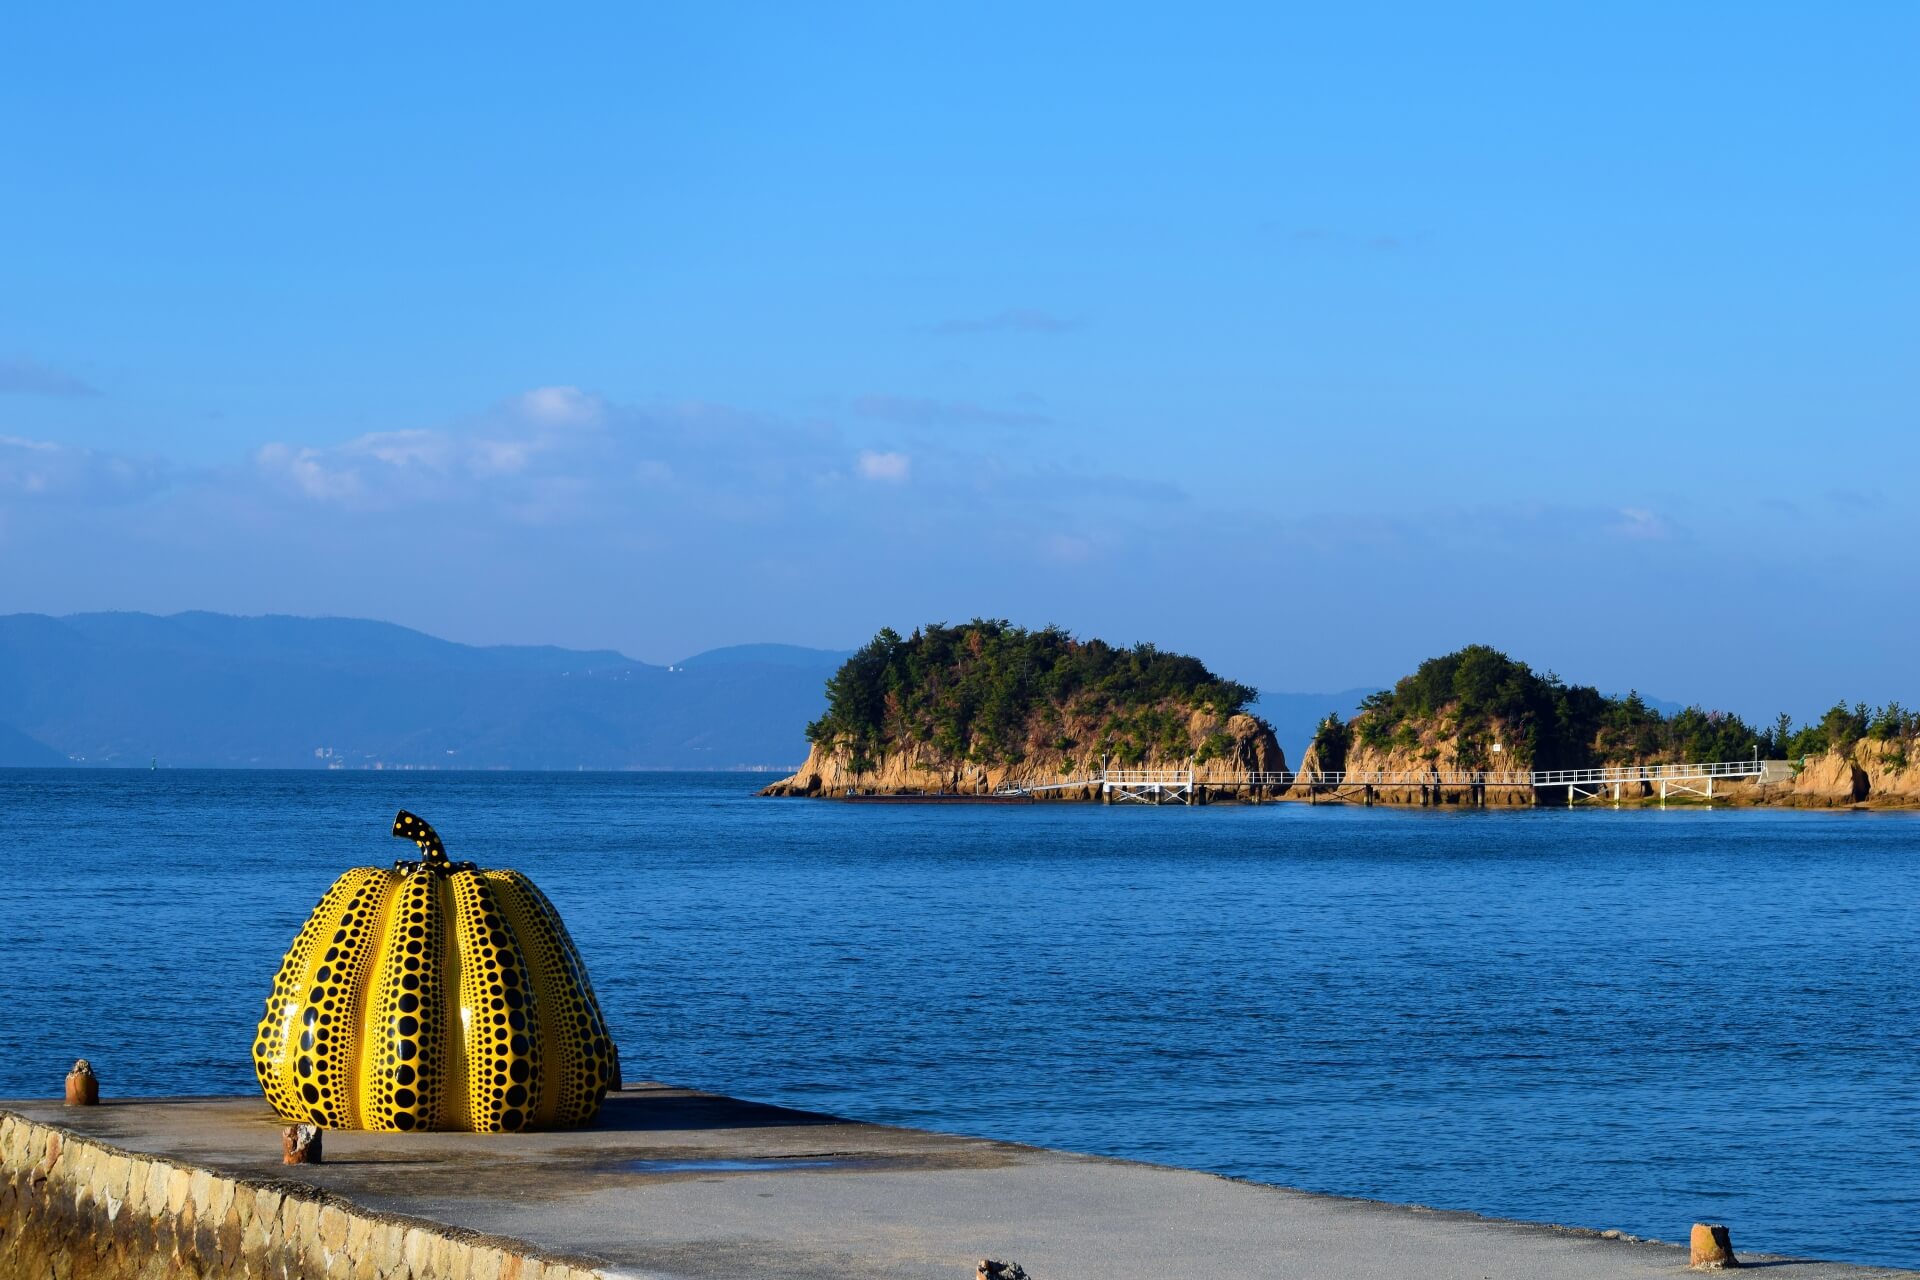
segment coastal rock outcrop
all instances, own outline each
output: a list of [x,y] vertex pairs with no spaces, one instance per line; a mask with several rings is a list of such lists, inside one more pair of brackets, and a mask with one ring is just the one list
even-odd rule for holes
[[[1299,777],[1287,796],[1294,799],[1329,799],[1403,805],[1477,805],[1491,807],[1532,805],[1535,801],[1532,787],[1503,785],[1500,779],[1516,770],[1531,770],[1531,765],[1500,762],[1506,750],[1483,753],[1443,722],[1422,726],[1414,743],[1350,746],[1336,768],[1319,738],[1303,757]],[[1477,784],[1459,780],[1457,774],[1476,771],[1492,781]],[[1344,775],[1341,782],[1316,781],[1316,776]],[[1369,775],[1389,775],[1395,781],[1368,782]]]
[[1920,742],[1903,738],[1884,740],[1863,738],[1844,747],[1797,760],[1791,781],[1741,787],[1732,793],[1743,802],[1791,807],[1832,808],[1856,806],[1886,808],[1920,808]]
[[[1029,742],[1018,759],[987,762],[958,758],[928,742],[907,742],[862,761],[844,744],[815,743],[799,771],[764,788],[761,795],[827,797],[860,794],[937,794],[988,795],[1007,786],[1048,786],[1043,798],[1087,801],[1101,799],[1097,781],[1104,768],[1192,769],[1196,786],[1242,790],[1250,775],[1285,771],[1285,755],[1268,724],[1243,712],[1225,716],[1196,711],[1188,717],[1184,751],[1157,749],[1124,763],[1076,748],[1061,749],[1042,742]],[[1056,784],[1082,780],[1085,785],[1060,789]]]

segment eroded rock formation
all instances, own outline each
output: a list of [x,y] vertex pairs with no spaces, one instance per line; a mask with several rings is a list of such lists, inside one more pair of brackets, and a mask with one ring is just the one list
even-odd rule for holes
[[[1249,775],[1286,770],[1285,757],[1269,725],[1243,712],[1225,717],[1198,709],[1188,714],[1184,750],[1154,749],[1132,763],[1105,759],[1082,747],[1061,748],[1030,739],[1016,760],[981,762],[952,756],[929,743],[913,742],[880,754],[861,769],[848,747],[815,743],[802,767],[794,774],[763,789],[763,796],[840,796],[853,793],[931,793],[987,795],[1007,785],[1046,785],[1098,778],[1104,768],[1193,769],[1197,786],[1205,788],[1207,783],[1244,782]],[[1042,799],[1099,800],[1097,785],[1040,792]]]

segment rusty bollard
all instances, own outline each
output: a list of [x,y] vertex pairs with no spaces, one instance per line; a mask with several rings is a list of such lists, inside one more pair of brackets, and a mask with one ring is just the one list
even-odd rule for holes
[[65,1106],[89,1106],[98,1104],[99,1094],[98,1081],[88,1061],[84,1058],[76,1061],[65,1080]]
[[322,1163],[322,1132],[317,1126],[309,1124],[288,1126],[283,1129],[283,1164],[289,1165]]
[[1018,1263],[983,1259],[978,1263],[975,1280],[1030,1280],[1029,1276]]
[[1697,1269],[1723,1269],[1739,1266],[1732,1251],[1728,1227],[1718,1224],[1697,1223],[1692,1226],[1690,1244],[1690,1267]]

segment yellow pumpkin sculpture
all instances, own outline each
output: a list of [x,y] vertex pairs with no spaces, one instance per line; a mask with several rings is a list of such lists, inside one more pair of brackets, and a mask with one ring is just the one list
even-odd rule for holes
[[424,859],[347,871],[327,891],[286,954],[256,1036],[253,1063],[270,1104],[287,1120],[337,1129],[509,1132],[536,1127],[573,1127],[591,1122],[618,1072],[617,1057],[583,964],[559,916],[543,893],[521,873],[449,862],[440,839],[425,821],[401,810],[392,835],[415,840]]

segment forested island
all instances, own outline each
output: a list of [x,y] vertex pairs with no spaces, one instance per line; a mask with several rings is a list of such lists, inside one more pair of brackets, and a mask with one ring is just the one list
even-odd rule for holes
[[[1751,783],[1728,785],[1728,799],[1781,804],[1920,803],[1920,714],[1892,702],[1879,706],[1836,704],[1816,723],[1797,725],[1784,713],[1770,725],[1754,726],[1735,714],[1690,705],[1666,715],[1635,694],[1604,696],[1593,686],[1570,684],[1551,672],[1542,674],[1490,646],[1474,645],[1426,661],[1392,688],[1370,696],[1351,719],[1328,715],[1301,765],[1304,771],[1541,770],[1711,762],[1751,759],[1787,761],[1792,780],[1764,787]],[[1515,793],[1501,798],[1531,804],[1535,797]],[[1381,798],[1404,801],[1405,794],[1389,793]]]
[[[1353,742],[1372,753],[1411,753],[1421,761],[1444,760],[1455,767],[1572,768],[1594,765],[1727,760],[1744,758],[1787,759],[1815,756],[1865,740],[1897,744],[1920,736],[1920,715],[1892,702],[1878,708],[1838,703],[1817,722],[1796,727],[1784,712],[1770,725],[1756,728],[1735,714],[1690,705],[1668,716],[1649,706],[1637,692],[1607,697],[1591,686],[1571,685],[1550,672],[1544,676],[1490,646],[1474,645],[1428,660],[1392,688],[1372,695],[1351,722],[1329,717],[1315,743],[1323,760],[1342,759]],[[1503,745],[1504,762],[1492,758],[1495,741]]]
[[[1212,672],[1201,660],[1144,644],[1120,647],[1053,628],[1030,630],[999,620],[976,619],[961,625],[931,624],[903,636],[888,628],[855,653],[827,682],[828,710],[808,727],[809,755],[800,771],[765,790],[770,795],[988,794],[1014,786],[1054,785],[1120,768],[1190,770],[1202,798],[1351,798],[1339,786],[1311,780],[1328,775],[1517,771],[1755,760],[1787,761],[1769,781],[1724,782],[1718,797],[1731,802],[1819,806],[1920,804],[1920,714],[1898,705],[1837,704],[1815,723],[1797,725],[1786,715],[1759,727],[1735,714],[1690,705],[1667,715],[1633,692],[1617,696],[1540,672],[1490,646],[1474,645],[1426,661],[1392,687],[1368,697],[1353,717],[1327,716],[1294,777],[1272,781],[1289,767],[1269,725],[1247,711],[1256,691]],[[1457,803],[1469,789],[1411,785],[1368,787],[1365,798],[1387,803]],[[1522,788],[1472,796],[1476,802],[1528,804],[1565,798]],[[1048,791],[1051,798],[1093,799],[1100,793],[1092,786]],[[1652,798],[1649,786],[1619,799]]]
[[1109,767],[1201,766],[1232,772],[1285,770],[1285,759],[1269,725],[1245,712],[1257,691],[1212,673],[1200,660],[1144,644],[1128,647],[1077,638],[1058,628],[1027,630],[1001,620],[976,619],[963,625],[930,624],[905,637],[888,628],[855,653],[827,682],[828,708],[807,730],[811,751],[799,773],[767,789],[767,794],[840,794],[848,790],[985,794],[1005,784],[1092,776]]

